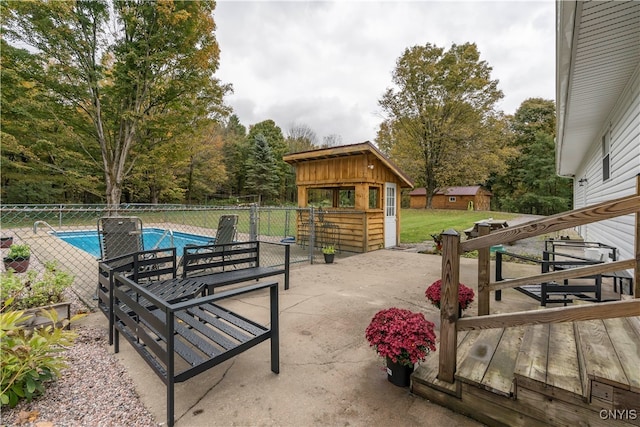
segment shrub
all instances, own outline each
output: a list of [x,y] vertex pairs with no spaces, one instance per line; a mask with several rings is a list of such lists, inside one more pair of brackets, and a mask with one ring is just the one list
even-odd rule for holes
[[[61,369],[65,367],[64,359],[59,353],[72,343],[76,336],[74,332],[59,327],[47,326],[39,329],[29,330],[18,325],[32,317],[27,315],[22,311],[3,311],[0,315],[0,404],[14,406],[23,398],[29,401],[34,397],[43,393],[45,389],[45,383],[58,377]],[[55,324],[59,321],[55,310],[48,311],[42,310],[44,314]]]
[[55,262],[47,262],[41,277],[36,270],[28,270],[25,275],[16,275],[13,271],[9,270],[1,275],[2,285],[0,292],[0,299],[3,305],[10,298],[14,299],[9,309],[16,310],[22,310],[62,302],[64,297],[64,290],[72,284],[74,279],[73,276],[68,273],[58,270]]

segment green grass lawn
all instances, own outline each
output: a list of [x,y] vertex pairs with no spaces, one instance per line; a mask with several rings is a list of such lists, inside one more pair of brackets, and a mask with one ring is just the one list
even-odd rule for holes
[[485,211],[432,210],[430,209],[402,209],[401,214],[401,228],[400,239],[401,243],[418,243],[427,240],[432,240],[431,234],[438,234],[444,230],[453,229],[462,234],[463,230],[472,227],[476,221],[491,218],[495,220],[509,220],[519,216],[521,214]]

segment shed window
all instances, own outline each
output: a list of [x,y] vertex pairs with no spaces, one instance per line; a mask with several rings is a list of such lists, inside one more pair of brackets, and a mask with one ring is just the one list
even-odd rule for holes
[[602,137],[602,163],[603,181],[607,181],[610,177],[610,131],[607,131]]
[[456,202],[456,197],[454,196],[450,196],[449,198],[449,202]]
[[324,188],[309,188],[307,194],[307,205],[319,208],[324,208],[328,207],[337,208],[355,208],[355,187],[342,187],[328,188]]
[[380,208],[380,187],[369,187],[369,209],[376,209]]
[[343,187],[339,189],[338,206],[336,207],[345,208],[355,208],[355,187]]
[[333,203],[333,190],[324,188],[312,188],[308,190],[307,199],[307,205],[315,207],[332,207]]

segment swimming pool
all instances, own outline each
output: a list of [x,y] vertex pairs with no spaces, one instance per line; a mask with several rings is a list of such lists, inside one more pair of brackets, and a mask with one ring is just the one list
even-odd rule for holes
[[[207,236],[174,231],[170,233],[166,229],[154,228],[143,228],[143,241],[145,250],[157,248],[167,248],[175,246],[178,255],[182,254],[184,246],[190,244],[201,245],[213,243],[216,238]],[[79,231],[57,232],[56,236],[62,240],[84,251],[97,258],[101,257],[100,244],[97,231],[89,230],[84,231]],[[171,234],[173,235],[173,245],[172,243]]]

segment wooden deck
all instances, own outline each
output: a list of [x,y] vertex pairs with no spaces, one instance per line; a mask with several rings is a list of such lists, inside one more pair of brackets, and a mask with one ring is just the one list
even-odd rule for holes
[[435,353],[416,369],[412,377],[412,392],[418,395],[489,425],[522,426],[552,425],[557,426],[587,425],[592,426],[640,426],[640,317],[571,322],[466,331],[458,332],[457,365],[454,384],[437,380],[439,357]]

